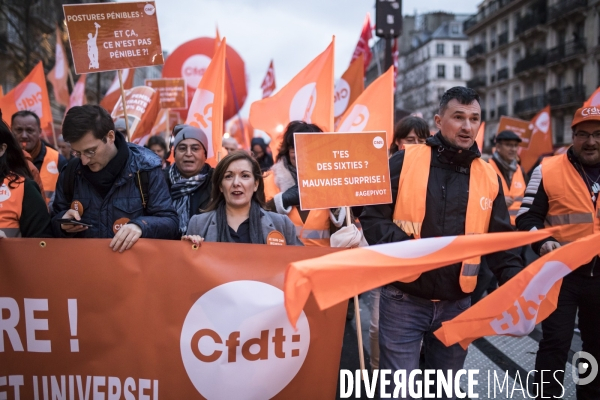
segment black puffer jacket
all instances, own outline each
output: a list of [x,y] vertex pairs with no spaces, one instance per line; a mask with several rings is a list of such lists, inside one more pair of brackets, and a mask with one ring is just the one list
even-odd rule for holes
[[[427,146],[431,146],[432,156],[426,199],[415,198],[414,201],[426,201],[426,211],[421,232],[422,238],[445,236],[461,235],[465,233],[466,210],[468,201],[469,177],[469,169],[472,161],[481,156],[475,144],[470,150],[461,150],[450,145],[439,132],[427,140]],[[404,151],[400,151],[390,158],[390,177],[393,203],[365,207],[360,217],[365,237],[370,245],[395,242],[412,239],[395,224],[392,219],[396,201],[399,179],[404,159]],[[461,263],[451,265],[424,273],[416,280],[410,283],[395,282],[394,285],[408,294],[426,299],[447,300],[459,300],[469,295],[461,290],[459,282]],[[504,283],[523,268],[523,263],[517,249],[495,253],[486,256],[488,265],[497,277],[500,283]],[[499,192],[493,203],[492,213],[489,226],[489,232],[513,231],[499,180]]]

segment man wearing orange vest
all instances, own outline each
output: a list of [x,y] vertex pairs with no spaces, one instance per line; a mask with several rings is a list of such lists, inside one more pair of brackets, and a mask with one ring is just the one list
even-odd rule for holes
[[[564,228],[552,237],[531,245],[533,250],[542,256],[570,242],[600,231],[600,141],[600,109],[593,107],[584,107],[577,110],[572,123],[573,143],[565,154],[543,159],[541,165],[534,170],[516,221],[518,229],[527,231],[552,226],[560,226]],[[557,308],[542,324],[543,335],[536,358],[535,369],[553,371],[547,373],[548,380],[536,374],[536,383],[542,381],[545,398],[561,396],[562,388],[558,381],[563,382],[566,361],[572,362],[568,356],[575,327],[576,316],[579,316],[578,327],[581,333],[582,349],[600,361],[600,267],[599,257],[595,257],[587,264],[582,266],[563,278]],[[600,399],[600,377],[596,377],[591,383],[577,386],[577,399]]]
[[[427,140],[426,144],[409,146],[393,155],[389,161],[393,204],[365,206],[360,218],[365,237],[370,245],[431,237],[508,231],[512,229],[500,179],[490,165],[482,160],[475,139],[479,128],[481,115],[479,97],[474,90],[463,87],[453,87],[441,97],[439,112],[434,119],[439,132]],[[480,258],[474,258],[422,274],[408,281],[391,283],[381,288],[379,329],[380,353],[379,369],[406,370],[407,377],[412,370],[419,369],[419,356],[422,344],[425,352],[425,368],[453,372],[462,369],[467,352],[458,345],[447,347],[432,334],[443,323],[458,315],[470,306],[470,294],[476,287]],[[502,284],[521,270],[523,266],[517,249],[486,255],[488,265]]]
[[311,245],[323,247],[329,247],[331,230],[330,220],[338,228],[344,223],[345,215],[345,209],[341,208],[336,216],[329,209],[309,210],[301,211],[300,205],[296,166],[296,160],[294,144],[294,132],[323,132],[318,126],[301,121],[292,121],[288,125],[284,133],[282,142],[276,160],[270,171],[265,174],[264,182],[265,186],[265,197],[267,201],[267,207],[274,211],[288,216],[295,225],[297,234],[301,241],[306,245]]
[[16,139],[31,156],[35,166],[39,171],[45,193],[46,201],[50,202],[55,190],[60,170],[66,165],[67,161],[60,153],[51,147],[41,139],[41,130],[40,119],[34,112],[27,110],[22,110],[12,115],[11,122],[11,129]]
[[501,179],[503,189],[512,225],[515,225],[516,217],[521,205],[525,191],[526,185],[525,175],[522,168],[517,162],[517,155],[519,144],[523,141],[518,135],[509,130],[504,130],[495,137],[496,149],[490,161],[490,164]]

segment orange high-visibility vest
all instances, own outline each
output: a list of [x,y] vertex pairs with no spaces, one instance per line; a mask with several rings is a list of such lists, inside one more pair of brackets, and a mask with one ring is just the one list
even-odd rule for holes
[[[305,222],[303,222],[298,211],[298,207],[294,206],[288,216],[295,226],[297,235],[305,246],[309,246],[330,247],[330,224],[329,209],[311,210]],[[264,178],[265,198],[268,201],[281,191],[275,183],[274,174],[271,170],[265,174]]]
[[9,187],[9,181],[7,177],[0,186],[0,229],[5,233],[7,237],[21,237],[20,226],[19,222],[22,214],[22,205],[24,194],[24,179],[21,178],[11,184],[14,187]]
[[[431,148],[423,144],[417,145],[405,145],[405,156],[399,182],[398,191],[393,218],[394,223],[400,227],[407,235],[412,235],[417,239],[421,238],[421,229],[425,214],[425,203],[431,160]],[[469,190],[468,203],[466,213],[465,234],[479,234],[488,232],[493,202],[499,191],[498,179],[496,173],[490,165],[478,157],[472,163],[470,169]],[[461,271],[459,283],[462,291],[468,294],[474,290],[477,282],[477,277],[481,261],[480,256],[463,261]],[[417,275],[406,282],[412,282],[421,275]]]
[[515,221],[524,197],[526,186],[524,177],[521,169],[519,166],[513,175],[511,187],[509,188],[503,175],[495,161],[490,161],[490,164],[494,169],[501,180],[504,193],[504,195],[512,198],[514,202],[508,209],[510,217],[511,223],[514,227],[516,225]]
[[549,200],[549,208],[545,223],[546,226],[565,226],[559,232],[553,235],[562,245],[584,237],[593,233],[600,232],[600,200],[596,201],[596,209],[591,199],[591,193],[580,174],[569,160],[566,154],[544,158],[541,165],[542,181]]
[[45,197],[48,204],[49,203],[54,193],[58,179],[59,175],[58,165],[59,159],[59,153],[55,150],[46,145],[46,152],[40,172],[40,174],[43,184]]

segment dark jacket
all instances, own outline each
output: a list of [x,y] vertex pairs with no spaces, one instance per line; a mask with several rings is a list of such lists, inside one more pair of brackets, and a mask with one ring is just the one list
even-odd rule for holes
[[[527,187],[522,205],[516,220],[517,229],[521,231],[529,231],[533,229],[543,229],[545,226],[545,221],[549,208],[549,200],[544,188],[542,177],[541,165],[535,168],[532,173],[531,178]],[[600,260],[596,256],[591,262],[575,270],[574,273],[593,277],[595,268],[598,275],[598,268],[600,268]],[[557,241],[554,237],[549,237],[538,242],[532,243],[532,248],[536,254],[540,254],[541,245],[549,241]],[[576,159],[571,148],[567,152],[567,156],[570,162],[575,166]],[[576,169],[581,176],[580,169],[576,167]],[[582,175],[581,179],[584,179]]]
[[[194,215],[201,214],[202,210],[206,209],[210,200],[212,184],[212,177],[215,169],[209,166],[209,170],[207,178],[204,183],[195,190],[190,197],[190,210],[189,214],[190,218]],[[163,170],[164,176],[168,186],[169,192],[171,188],[172,184],[169,175],[170,168],[171,168],[176,164],[172,164],[171,166],[166,168]]]
[[[57,185],[53,207],[52,227],[55,237],[108,238],[114,237],[113,228],[114,222],[121,218],[127,218],[142,229],[142,238],[169,239],[179,239],[178,226],[178,217],[173,205],[161,168],[161,160],[152,151],[131,143],[127,143],[129,154],[125,167],[104,199],[98,193],[83,175],[81,163],[76,170],[73,194],[73,200],[79,200],[84,207],[81,221],[92,225],[89,229],[74,235],[65,233],[56,220],[60,219],[70,207],[71,202],[66,199],[63,190],[65,174],[61,173]],[[145,211],[142,205],[140,190],[135,182],[138,171],[147,171],[149,180],[148,189],[149,197]]]
[[[461,150],[449,145],[439,132],[427,140],[427,146],[431,146],[432,156],[426,199],[415,198],[415,201],[426,201],[426,210],[420,235],[424,238],[465,234],[465,226],[471,162],[481,156],[475,143],[470,150]],[[360,217],[365,237],[370,245],[403,241],[413,238],[401,230],[392,220],[397,196],[399,179],[405,153],[402,149],[389,159],[392,195],[393,203],[365,207]],[[408,294],[427,299],[446,300],[457,300],[469,296],[461,290],[459,282],[461,263],[455,264],[424,273],[416,281],[409,283],[394,282],[394,285]],[[523,266],[518,250],[514,249],[485,256],[488,264],[502,284],[521,270]],[[489,232],[513,231],[499,178],[499,192],[494,200],[489,227]]]
[[[44,159],[46,155],[47,151],[46,147],[49,146],[48,144],[43,141],[41,143],[41,148],[40,152],[37,157],[33,160],[32,161],[35,166],[38,170],[38,171],[42,171],[42,167]],[[58,171],[61,171],[62,169],[67,163],[68,162],[64,156],[59,152],[59,159],[57,169],[58,167]]]

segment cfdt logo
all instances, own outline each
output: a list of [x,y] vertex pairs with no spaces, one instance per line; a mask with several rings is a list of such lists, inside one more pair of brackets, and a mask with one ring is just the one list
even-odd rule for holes
[[196,301],[188,313],[183,325],[180,341],[180,350],[185,369],[194,386],[203,397],[210,399],[243,399],[272,398],[289,384],[301,368],[308,352],[310,340],[310,331],[306,315],[302,312],[294,331],[287,318],[283,301],[285,296],[281,290],[265,283],[253,281],[235,281],[213,288]]
[[317,95],[316,84],[315,82],[311,82],[302,87],[294,96],[291,102],[289,112],[289,121],[301,120],[311,124],[311,117],[317,101]]
[[43,112],[42,103],[43,99],[42,90],[38,84],[34,83],[28,83],[27,85],[16,101],[16,105],[19,110],[29,110],[35,113],[41,118],[43,117]]
[[334,117],[340,117],[344,112],[347,108],[349,102],[351,89],[347,81],[341,78],[336,81],[335,85],[334,104]]
[[0,202],[3,202],[11,198],[11,192],[6,184],[2,184],[0,187]]
[[196,54],[186,59],[182,66],[181,71],[181,76],[185,78],[186,84],[189,88],[195,90],[197,87],[209,64],[210,64],[211,58],[205,55],[201,54]]

